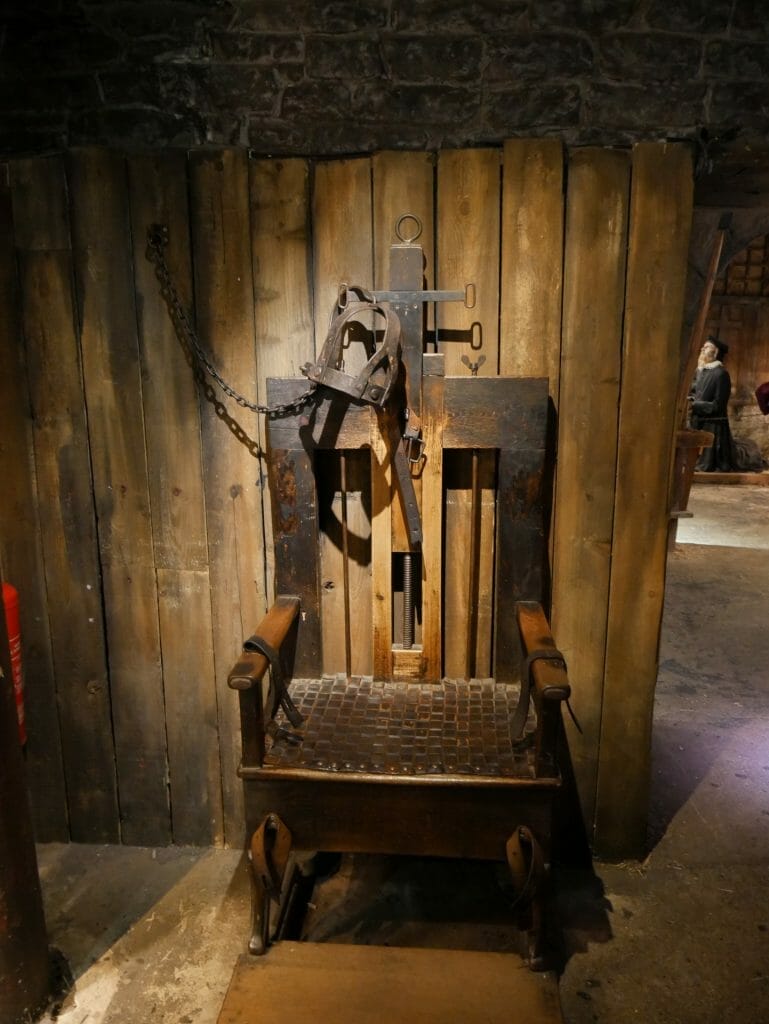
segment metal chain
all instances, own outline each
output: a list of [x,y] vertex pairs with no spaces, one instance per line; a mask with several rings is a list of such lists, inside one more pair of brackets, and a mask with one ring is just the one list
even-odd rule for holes
[[165,225],[153,224],[148,228],[146,257],[153,265],[160,289],[176,331],[190,357],[197,380],[201,385],[208,400],[212,402],[219,417],[225,420],[239,439],[248,443],[247,435],[238,425],[229,419],[226,408],[218,399],[216,392],[206,378],[205,373],[213,379],[222,391],[242,407],[263,415],[278,417],[299,410],[310,403],[318,386],[313,382],[302,394],[292,401],[272,406],[264,405],[249,400],[225,381],[215,367],[198,339],[197,334],[181,301],[171,276],[165,253],[168,242],[168,230]]

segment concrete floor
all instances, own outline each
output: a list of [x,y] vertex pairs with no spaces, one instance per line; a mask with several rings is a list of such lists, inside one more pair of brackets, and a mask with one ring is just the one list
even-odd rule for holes
[[[557,902],[563,938],[562,1003],[568,1024],[653,1022],[660,1024],[765,1024],[769,1021],[769,527],[769,488],[696,485],[689,505],[696,518],[680,523],[678,545],[670,560],[655,717],[649,856],[641,863],[594,864],[593,871],[562,867],[557,873]],[[68,963],[75,985],[47,1020],[70,1024],[214,1024],[236,957],[243,949],[248,926],[248,886],[243,860],[236,851],[66,846],[41,847],[40,865],[50,938]],[[340,871],[317,888],[306,932],[314,940],[501,950],[518,950],[520,942],[505,913],[502,878],[490,867],[374,858],[346,859]]]

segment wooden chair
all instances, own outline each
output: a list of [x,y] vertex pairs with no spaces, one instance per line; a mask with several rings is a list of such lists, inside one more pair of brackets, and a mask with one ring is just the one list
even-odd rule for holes
[[[422,430],[400,449],[411,453],[411,483],[400,497],[393,481],[403,469],[395,460],[403,426],[391,401],[382,408],[321,384],[308,406],[269,419],[268,458],[273,511],[276,599],[230,674],[230,686],[239,691],[247,826],[252,863],[254,925],[249,949],[263,954],[270,939],[270,902],[280,900],[290,850],[423,855],[508,862],[519,897],[532,967],[542,966],[541,883],[549,858],[553,804],[561,783],[557,761],[562,704],[570,694],[564,661],[556,649],[542,605],[546,583],[548,486],[548,395],[547,380],[443,376],[444,356],[423,353],[422,302],[461,297],[455,293],[422,293],[422,252],[410,238],[392,247],[393,291],[375,296],[396,312],[400,325],[400,378],[410,381],[409,422]],[[467,585],[470,638],[479,618],[479,594],[493,597],[493,642],[488,665],[479,665],[470,641],[462,673],[444,677],[443,592],[449,570]],[[350,600],[348,562],[362,541],[349,530],[344,501],[352,466],[357,477],[364,466],[369,483],[363,488],[370,510],[371,608]],[[346,592],[344,627],[336,641],[345,651],[345,672],[322,675],[322,604],[330,581]],[[455,551],[443,535],[448,474],[468,475],[467,542]],[[493,579],[479,578],[481,478],[485,472],[493,484]],[[371,632],[371,671],[362,675],[351,672],[350,635],[362,622]],[[320,571],[320,541],[331,536],[342,554],[342,580],[328,581]],[[268,382],[268,404],[289,404],[307,388],[307,380],[286,379]],[[421,507],[422,538],[406,508],[411,500]],[[339,512],[330,507],[329,491],[342,491]],[[534,713],[528,716],[529,685]]]

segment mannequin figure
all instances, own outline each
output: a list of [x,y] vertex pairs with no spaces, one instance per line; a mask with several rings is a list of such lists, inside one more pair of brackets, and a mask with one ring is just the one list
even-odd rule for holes
[[690,424],[693,429],[711,431],[714,435],[713,446],[704,450],[696,466],[697,471],[714,472],[726,472],[734,470],[734,447],[727,412],[728,403],[731,392],[731,379],[722,361],[728,350],[728,345],[710,336],[702,347],[698,365],[689,395],[690,407]]

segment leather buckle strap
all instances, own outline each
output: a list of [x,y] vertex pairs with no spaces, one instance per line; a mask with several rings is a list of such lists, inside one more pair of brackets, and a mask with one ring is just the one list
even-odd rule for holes
[[245,641],[243,645],[244,650],[263,654],[270,664],[275,692],[275,697],[269,710],[270,719],[274,718],[278,705],[282,706],[287,717],[294,728],[299,728],[303,723],[304,719],[291,698],[286,684],[279,653],[276,649],[260,636],[254,634]]
[[538,661],[542,660],[558,662],[566,669],[566,664],[562,653],[555,648],[542,648],[530,652],[524,662],[521,673],[520,695],[511,724],[511,733],[514,740],[521,739],[528,716],[531,696],[532,672],[533,665]]

